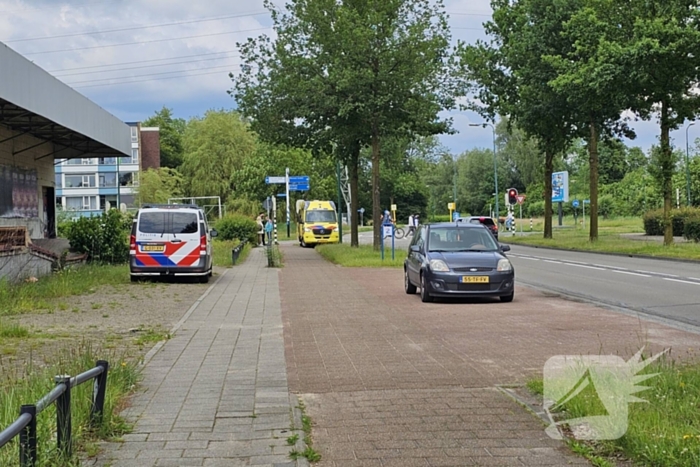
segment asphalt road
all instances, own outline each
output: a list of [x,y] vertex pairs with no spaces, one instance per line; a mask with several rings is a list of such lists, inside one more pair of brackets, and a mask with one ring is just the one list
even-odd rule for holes
[[[700,263],[638,258],[591,253],[563,251],[512,245],[509,254],[516,270],[516,281],[522,284],[607,306],[628,314],[648,316],[657,321],[695,332],[700,332]],[[403,256],[410,242],[410,238],[395,241],[396,256]],[[358,237],[361,244],[372,244],[372,232],[361,232]],[[390,238],[384,248],[391,248]],[[344,241],[350,241],[349,235],[344,237]]]
[[517,282],[560,293],[616,308],[620,311],[647,315],[667,323],[681,323],[680,327],[700,332],[700,264],[665,260],[636,258],[590,253],[572,252],[511,245],[512,250],[507,254],[514,264]]

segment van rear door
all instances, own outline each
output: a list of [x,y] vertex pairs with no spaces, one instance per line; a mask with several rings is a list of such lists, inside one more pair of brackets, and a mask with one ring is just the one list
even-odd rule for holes
[[171,214],[171,235],[170,244],[166,254],[169,258],[171,262],[180,267],[185,267],[200,266],[200,224],[197,210],[189,210],[187,211],[173,211]]

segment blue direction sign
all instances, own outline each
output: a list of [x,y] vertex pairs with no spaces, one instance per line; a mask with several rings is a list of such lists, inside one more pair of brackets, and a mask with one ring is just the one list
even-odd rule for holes
[[308,185],[310,181],[308,176],[289,176],[289,181],[290,185],[295,184],[304,184]]
[[308,191],[309,189],[309,185],[308,183],[304,184],[300,183],[292,183],[290,180],[289,189],[291,191]]
[[266,176],[265,179],[265,183],[268,184],[285,184],[286,180],[285,176]]
[[574,208],[578,208],[579,206],[579,202],[578,200],[574,200],[572,201],[572,205]]

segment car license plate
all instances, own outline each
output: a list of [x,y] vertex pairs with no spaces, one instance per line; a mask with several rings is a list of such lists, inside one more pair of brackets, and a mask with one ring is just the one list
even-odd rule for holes
[[165,248],[165,246],[161,244],[150,244],[146,245],[142,245],[141,250],[145,252],[164,252]]
[[463,283],[489,283],[489,276],[462,276],[461,281]]

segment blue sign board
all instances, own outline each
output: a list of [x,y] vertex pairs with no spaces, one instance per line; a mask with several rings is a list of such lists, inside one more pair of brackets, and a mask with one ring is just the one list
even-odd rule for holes
[[460,213],[458,211],[454,211],[453,214],[453,221],[455,221],[460,217]]
[[572,204],[574,208],[578,208],[579,206],[579,201],[577,200],[573,200]]
[[568,172],[564,171],[565,172],[556,172],[552,174],[552,202],[569,202],[569,187]]
[[365,209],[364,208],[360,208],[358,211],[361,213],[364,213],[365,211]]
[[289,189],[291,191],[307,191],[309,190],[309,186],[308,182],[304,184],[300,183],[292,183],[290,180]]
[[583,202],[585,204],[590,204],[590,200],[586,199],[584,199]]
[[290,185],[295,184],[304,184],[308,185],[310,181],[308,176],[289,176],[289,181]]

